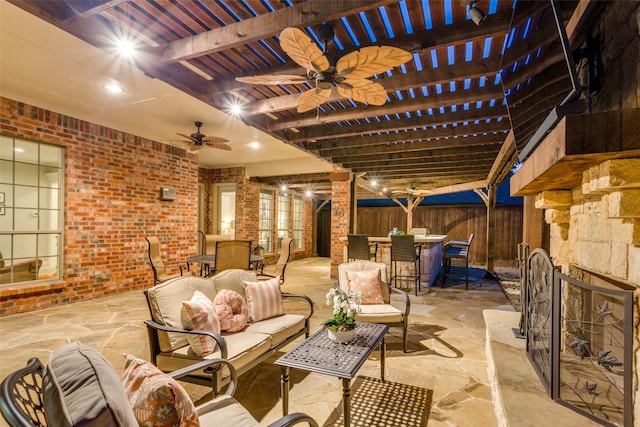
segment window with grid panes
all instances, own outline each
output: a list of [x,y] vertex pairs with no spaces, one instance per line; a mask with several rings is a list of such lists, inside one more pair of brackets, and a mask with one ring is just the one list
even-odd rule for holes
[[259,241],[259,245],[263,247],[265,253],[270,253],[274,252],[273,243],[273,226],[274,204],[274,195],[273,191],[267,190],[260,190],[259,221],[258,239]]
[[276,249],[280,250],[281,244],[283,238],[289,237],[289,226],[290,204],[290,199],[288,193],[280,193],[278,196],[277,228],[278,245]]
[[304,225],[303,216],[303,201],[302,197],[298,196],[294,196],[293,201],[293,249],[298,250],[303,248],[303,223]]
[[63,157],[64,149],[56,146],[0,135],[0,249],[3,264],[0,284],[4,284],[49,279],[59,279],[61,272],[61,252],[63,233]]

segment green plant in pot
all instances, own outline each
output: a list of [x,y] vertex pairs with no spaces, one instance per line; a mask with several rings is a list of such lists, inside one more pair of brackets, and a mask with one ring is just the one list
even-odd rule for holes
[[338,342],[347,342],[353,339],[356,326],[355,314],[360,311],[360,295],[350,291],[345,292],[336,288],[332,288],[326,295],[326,305],[333,305],[333,317],[324,321],[322,324],[328,331],[329,338]]

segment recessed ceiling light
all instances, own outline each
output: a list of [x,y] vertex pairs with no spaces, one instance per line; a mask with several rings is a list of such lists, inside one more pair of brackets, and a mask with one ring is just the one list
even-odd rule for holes
[[112,93],[122,93],[123,91],[123,89],[118,85],[114,83],[110,83],[103,86],[108,91]]
[[252,142],[248,145],[253,149],[258,149],[260,147],[260,143],[256,141]]
[[230,112],[232,116],[240,116],[242,112],[242,108],[241,108],[240,104],[234,103],[230,105]]
[[117,46],[116,44],[118,54],[122,56],[127,58],[131,58],[133,55],[135,50],[133,45],[130,41],[122,39],[118,41],[117,42]]

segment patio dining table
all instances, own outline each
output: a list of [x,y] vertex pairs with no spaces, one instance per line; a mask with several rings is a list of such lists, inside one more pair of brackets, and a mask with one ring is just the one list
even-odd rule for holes
[[[206,266],[207,274],[204,276],[207,277],[215,271],[216,254],[208,254],[206,255],[200,255],[190,256],[186,258],[187,264],[199,264],[202,266],[201,271],[201,276],[204,271]],[[255,266],[264,261],[264,256],[251,253],[250,256],[250,267],[255,270]]]

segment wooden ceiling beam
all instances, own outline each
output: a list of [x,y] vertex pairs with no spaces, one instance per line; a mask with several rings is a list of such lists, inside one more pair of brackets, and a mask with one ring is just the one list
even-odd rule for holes
[[[497,143],[504,141],[507,132],[510,128],[508,122],[502,121],[485,124],[442,128],[403,132],[353,138],[325,141],[321,144],[312,143],[304,144],[305,150],[318,152],[322,156],[333,156],[352,153],[356,154],[363,149],[372,152],[381,150],[388,153],[399,150],[404,151],[418,150],[428,148],[464,147],[476,144]],[[475,139],[486,136],[484,139]]]
[[370,123],[353,124],[347,127],[334,126],[327,128],[303,128],[297,133],[292,133],[289,138],[289,142],[294,143],[310,141],[314,142],[329,139],[333,139],[357,136],[374,132],[391,132],[408,129],[420,129],[426,126],[440,126],[453,123],[472,122],[476,120],[496,119],[500,117],[508,121],[508,113],[506,107],[501,103],[490,108],[487,104],[480,108],[458,109],[454,112],[437,113],[433,115],[424,114],[420,116],[414,115],[410,118],[387,120],[375,123],[375,130]]
[[286,27],[294,25],[298,27],[321,24],[322,22],[334,20],[394,2],[394,0],[309,0],[265,14],[222,27],[214,29],[172,42],[155,50],[160,65],[189,59],[231,49],[277,35]]
[[267,183],[276,183],[279,185],[285,183],[293,182],[304,183],[317,183],[330,182],[330,172],[324,173],[315,173],[305,174],[287,175],[265,176],[259,176],[251,177],[250,181],[254,182]]
[[[459,64],[434,68],[429,68],[419,71],[403,74],[397,74],[391,77],[383,77],[375,80],[384,87],[387,92],[393,92],[410,88],[419,88],[425,85],[443,84],[455,80],[462,80],[468,78],[476,78],[482,76],[493,76],[499,71],[501,56],[495,55],[487,60],[474,62],[462,65]],[[270,98],[249,103],[243,105],[243,114],[252,115],[271,113],[287,110],[293,110],[297,108],[301,93]],[[334,90],[326,103],[346,99]]]
[[[495,40],[504,37],[509,28],[511,16],[511,11],[507,12],[491,15],[491,25],[473,26],[468,22],[463,22],[452,24],[441,30],[435,29],[418,31],[410,35],[406,35],[393,38],[380,39],[372,43],[345,49],[339,52],[342,56],[367,46],[389,45],[411,52],[420,52],[424,50],[442,48],[450,45],[469,41],[490,36]],[[284,64],[271,66],[224,78],[212,80],[207,90],[211,94],[234,91],[248,86],[236,81],[234,77],[241,77],[271,74],[292,74],[305,75],[306,71],[291,61]]]
[[502,100],[504,96],[501,86],[492,84],[484,87],[467,90],[460,90],[453,92],[445,92],[441,94],[432,94],[426,97],[420,96],[413,99],[393,102],[380,106],[360,106],[340,111],[333,111],[326,113],[316,114],[315,112],[296,115],[293,119],[278,120],[271,123],[268,127],[270,131],[287,130],[289,134],[291,128],[302,128],[308,126],[315,126],[349,120],[396,114],[445,106],[456,105],[483,100],[496,99]]
[[364,163],[371,164],[375,162],[382,162],[379,164],[397,164],[410,159],[418,159],[422,160],[435,157],[446,158],[462,160],[471,160],[481,155],[486,154],[496,156],[499,151],[499,147],[491,145],[492,146],[481,146],[475,149],[462,151],[459,149],[438,149],[409,152],[391,153],[387,155],[382,154],[378,154],[367,156],[347,157],[332,157],[333,163],[341,164],[343,168],[350,169],[356,165]]

